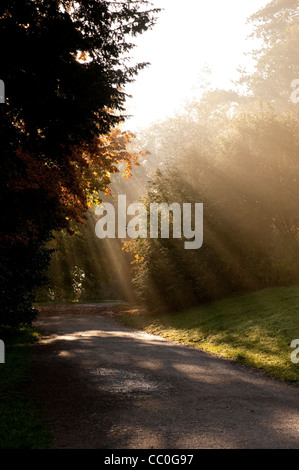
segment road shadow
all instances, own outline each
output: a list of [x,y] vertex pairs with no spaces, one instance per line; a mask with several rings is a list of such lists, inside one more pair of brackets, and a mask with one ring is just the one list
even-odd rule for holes
[[87,308],[66,313],[58,308],[50,312],[46,309],[41,311],[35,325],[44,334],[34,349],[32,392],[42,405],[54,435],[56,448],[123,449],[176,449],[299,448],[299,388],[265,376],[262,372],[207,354],[195,349],[170,342],[164,339],[128,328],[114,318],[113,312],[107,307],[91,311]]

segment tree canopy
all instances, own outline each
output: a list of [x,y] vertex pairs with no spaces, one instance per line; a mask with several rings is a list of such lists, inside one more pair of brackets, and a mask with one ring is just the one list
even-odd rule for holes
[[[47,265],[44,244],[51,236],[51,232],[69,226],[71,220],[82,221],[88,206],[88,196],[107,189],[110,174],[117,170],[117,164],[121,161],[127,161],[127,173],[136,157],[126,152],[126,145],[133,135],[116,130],[115,126],[124,120],[125,87],[147,63],[131,64],[127,55],[134,45],[131,38],[153,26],[158,10],[152,9],[149,2],[128,0],[114,1],[106,0],[80,1],[34,0],[3,0],[0,6],[0,40],[3,45],[1,64],[1,76],[6,88],[6,103],[0,107],[0,137],[1,141],[0,184],[0,202],[2,219],[0,238],[1,289],[0,295],[1,311],[0,323],[13,322],[14,312],[27,311],[22,318],[30,318],[32,293],[41,276],[40,271]],[[28,279],[17,281],[17,274]],[[30,259],[36,261],[29,269]],[[15,321],[21,320],[17,314]]]
[[291,82],[295,79],[299,77],[299,56],[298,52],[299,36],[299,21],[298,2],[295,0],[272,0],[263,8],[251,16],[249,20],[255,28],[251,35],[261,41],[261,47],[252,53],[256,61],[255,73],[244,76],[241,82],[247,84],[248,90],[255,98],[268,102],[281,109],[285,109],[290,106]]
[[240,83],[246,84],[245,94],[241,95],[233,90],[215,90],[204,93],[197,103],[191,103],[181,115],[172,118],[148,131],[147,140],[156,151],[156,161],[160,163],[157,173],[152,177],[143,200],[147,206],[153,202],[172,204],[174,202],[204,202],[204,241],[202,249],[189,252],[183,248],[183,239],[132,239],[123,247],[131,256],[135,287],[141,299],[151,311],[156,308],[173,311],[240,292],[278,285],[297,284],[299,279],[298,208],[299,203],[298,182],[299,175],[298,156],[299,107],[291,99],[293,80],[299,77],[298,47],[298,2],[293,0],[273,0],[249,19],[254,28],[253,35],[261,41],[261,47],[252,53],[257,63],[254,72],[243,76]]

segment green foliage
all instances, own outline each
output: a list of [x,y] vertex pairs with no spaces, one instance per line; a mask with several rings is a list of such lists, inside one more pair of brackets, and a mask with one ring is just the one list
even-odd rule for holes
[[255,27],[253,35],[262,41],[261,49],[255,52],[256,70],[253,74],[243,76],[240,82],[247,85],[247,96],[242,96],[233,91],[217,90],[204,93],[199,103],[191,103],[183,114],[151,128],[148,133],[148,141],[155,150],[155,159],[158,164],[157,174],[151,179],[144,199],[148,205],[152,202],[179,202],[204,203],[204,245],[196,252],[184,250],[182,240],[133,240],[125,246],[131,256],[135,285],[140,299],[152,310],[164,309],[173,311],[240,292],[253,291],[267,287],[297,283],[299,279],[298,259],[299,255],[298,233],[299,125],[298,107],[291,102],[291,81],[299,76],[298,49],[298,18],[297,3],[293,0],[274,0],[250,18]]
[[299,121],[296,114],[279,114],[268,108],[253,112],[241,114],[232,119],[229,129],[218,136],[213,145],[207,145],[205,152],[193,146],[180,148],[180,155],[166,164],[163,172],[158,171],[149,188],[148,194],[144,201],[148,204],[153,202],[204,203],[204,244],[201,249],[194,251],[184,249],[183,240],[165,239],[140,239],[130,241],[125,248],[133,254],[134,281],[141,299],[149,308],[165,308],[175,310],[209,300],[213,300],[237,292],[255,290],[274,285],[284,285],[297,282],[299,278],[298,262],[299,250],[297,225],[299,198],[298,188],[299,168],[298,156],[299,150]]
[[123,294],[114,269],[109,260],[106,247],[101,240],[97,239],[94,231],[95,223],[94,216],[90,210],[86,215],[86,226],[81,224],[73,224],[73,233],[71,234],[65,231],[56,232],[54,237],[49,244],[52,254],[46,284],[37,290],[35,297],[36,303],[45,302],[76,302],[123,298]]

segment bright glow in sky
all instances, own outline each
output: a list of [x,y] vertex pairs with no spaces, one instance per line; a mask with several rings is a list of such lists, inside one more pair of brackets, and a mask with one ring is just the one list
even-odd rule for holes
[[237,79],[237,70],[239,66],[250,66],[251,60],[245,56],[243,52],[250,51],[255,45],[246,39],[253,26],[245,23],[249,16],[267,4],[269,0],[151,0],[156,7],[164,8],[154,28],[136,39],[137,46],[131,53],[134,60],[140,62],[151,62],[149,66],[144,70],[140,72],[135,82],[126,88],[126,92],[134,96],[128,101],[127,112],[135,117],[126,121],[126,128],[135,131],[140,127],[144,127],[153,122],[169,116],[181,107],[185,101],[200,94],[200,77],[205,66],[209,67],[212,73],[210,77],[211,86],[221,88],[232,88],[231,80]]

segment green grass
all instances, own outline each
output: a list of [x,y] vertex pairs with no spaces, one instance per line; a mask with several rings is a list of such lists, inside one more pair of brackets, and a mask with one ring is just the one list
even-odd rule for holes
[[0,363],[0,449],[43,449],[51,447],[52,437],[43,419],[41,412],[36,403],[32,398],[29,393],[28,387],[30,379],[31,355],[31,346],[36,340],[38,336],[37,332],[33,329],[28,327],[17,329],[8,328],[0,330],[0,337],[5,343],[5,363]]
[[130,326],[141,329],[154,334],[198,348],[204,351],[264,370],[269,375],[291,383],[299,384],[299,364],[293,364],[290,356],[293,349],[289,347],[292,340],[299,338],[299,286],[264,289],[257,292],[213,302],[188,310],[165,315],[155,316],[138,312],[134,314],[124,313],[120,315],[120,319]]

